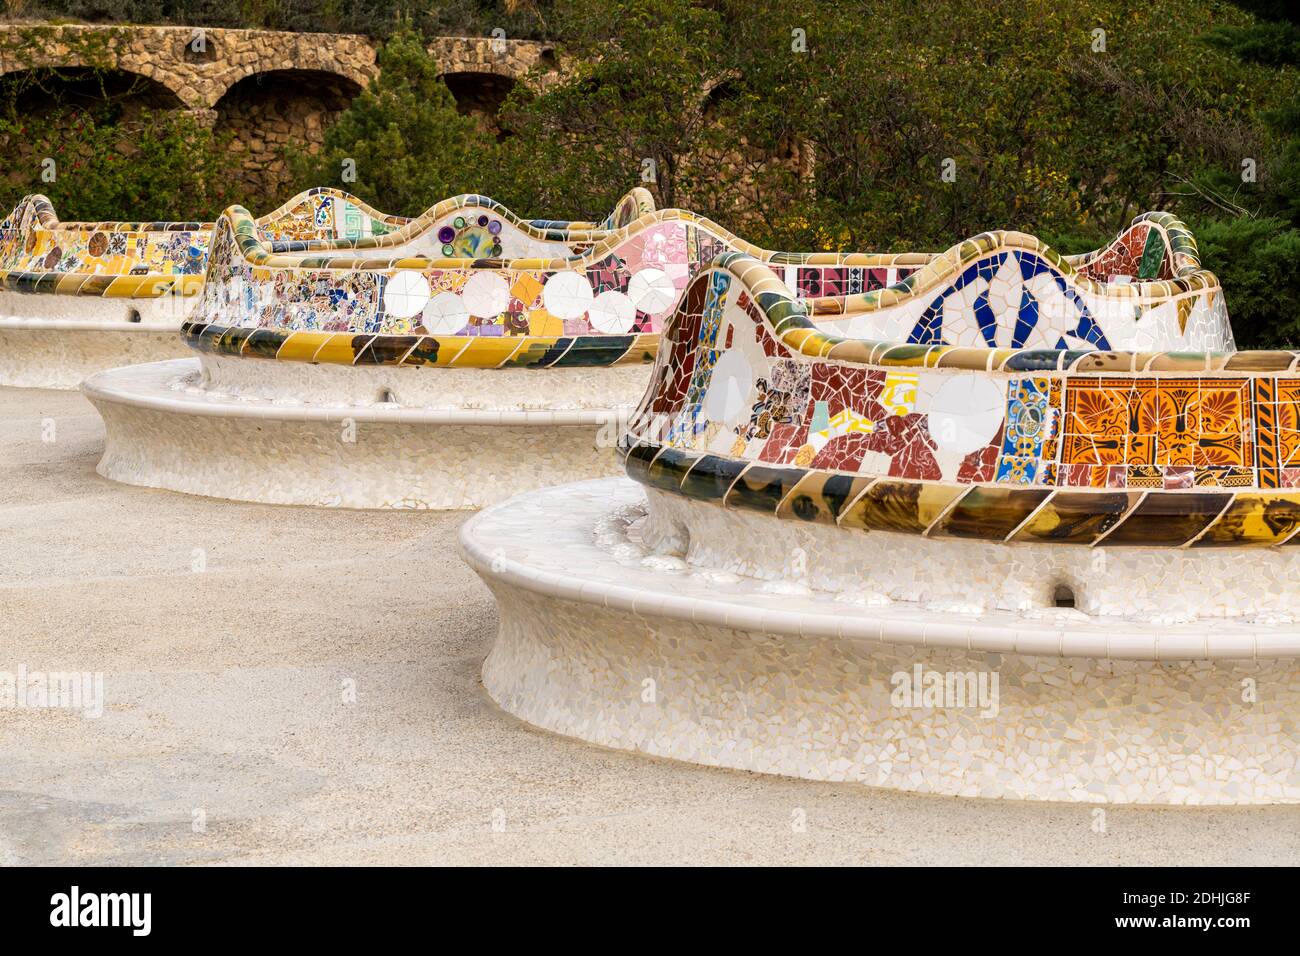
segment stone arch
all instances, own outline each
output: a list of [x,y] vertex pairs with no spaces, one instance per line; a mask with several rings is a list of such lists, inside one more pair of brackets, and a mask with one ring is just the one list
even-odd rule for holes
[[[287,69],[314,70],[338,75],[364,88],[377,73],[375,42],[365,37],[354,35],[303,34],[274,31],[178,26],[143,26],[120,24],[0,24],[0,73],[37,66],[72,67],[94,66],[126,70],[144,75],[171,89],[190,111],[212,109],[230,87],[249,76]],[[202,51],[193,50],[194,41],[201,36]]]
[[286,147],[293,145],[310,149],[323,141],[324,130],[362,89],[362,84],[337,73],[310,69],[288,68],[250,74],[230,85],[214,106],[214,121],[218,134],[227,133],[233,137],[231,148],[242,155],[242,175],[248,194],[244,205],[272,208],[283,198],[280,194],[289,176],[284,159]]
[[497,40],[490,38],[440,37],[432,40],[427,49],[437,65],[440,74],[445,77],[460,74],[491,75],[518,82],[532,79],[529,73],[538,67],[541,73],[559,69],[554,48],[549,45],[533,41]]
[[20,176],[36,167],[61,146],[60,174],[75,167],[75,163],[89,158],[81,152],[81,134],[77,128],[85,114],[92,115],[101,133],[111,135],[119,153],[130,153],[140,130],[144,128],[146,111],[169,113],[184,107],[174,91],[151,79],[130,71],[79,66],[51,67],[40,66],[28,69],[12,69],[0,76],[0,110],[8,111],[11,101],[16,114],[22,118],[25,133],[5,136],[4,149],[14,168],[5,172]]
[[[219,101],[226,97],[231,89],[247,80],[281,74],[310,74],[327,82],[342,82],[359,91],[378,75],[375,45],[359,37],[336,37],[335,41],[351,41],[334,45],[315,42],[319,35],[240,31],[213,31],[217,43],[243,41],[233,62],[218,60],[229,64],[215,76],[215,89],[210,92],[208,106],[216,108]],[[239,33],[248,34],[239,38],[222,35]]]
[[18,97],[21,112],[36,114],[60,102],[75,106],[106,101],[130,101],[136,105],[160,110],[181,109],[186,105],[173,88],[143,73],[121,68],[109,68],[72,63],[59,65],[38,65],[25,68],[9,69],[0,74],[0,90]]
[[118,71],[146,78],[171,92],[182,108],[191,109],[203,106],[202,97],[187,84],[187,71],[184,64],[173,65],[171,51],[165,44],[160,48],[155,35],[161,28],[139,28],[120,26],[63,25],[28,27],[21,25],[0,26],[0,74],[7,74],[33,68],[92,69],[103,71]]
[[500,119],[501,106],[518,83],[514,78],[495,73],[462,71],[442,74],[442,78],[456,102],[458,113],[472,117],[483,130],[498,137],[503,135]]

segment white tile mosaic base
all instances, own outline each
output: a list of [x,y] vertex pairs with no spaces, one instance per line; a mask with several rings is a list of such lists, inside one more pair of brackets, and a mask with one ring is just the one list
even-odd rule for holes
[[163,332],[130,330],[38,329],[17,329],[0,326],[0,386],[60,389],[75,389],[88,377],[102,370],[133,364],[181,358],[191,351],[181,341],[176,329]]
[[[1300,623],[1300,548],[1113,548],[1031,543],[1011,544],[852,529],[774,517],[646,488],[648,513],[641,535],[653,550],[682,554],[689,565],[772,582],[787,582],[796,589],[834,592],[862,603],[917,602],[937,610],[979,614],[998,609],[1087,621],[1086,615],[1159,625],[1214,619],[1271,625]],[[1056,609],[1056,590],[1067,587],[1079,614]],[[1300,626],[1285,629],[1300,635]]]
[[[502,625],[483,669],[484,686],[502,707],[532,724],[599,744],[716,766],[951,795],[1120,803],[1249,804],[1300,802],[1300,667],[1293,647],[1270,656],[1243,639],[1262,630],[1232,623],[1123,628],[1068,617],[1054,621],[999,611],[980,616],[942,613],[901,602],[870,608],[821,593],[690,567],[679,558],[652,553],[638,538],[646,503],[641,487],[619,477],[550,488],[486,510],[462,526],[461,551],[497,596]],[[997,675],[996,707],[914,706],[897,696],[920,666],[922,673]],[[1224,632],[1237,632],[1236,654],[1213,642]]]
[[[392,403],[326,404],[209,394],[199,387],[201,373],[198,358],[115,369],[94,375],[82,388],[105,420],[106,442],[98,473],[125,483],[215,497],[256,502],[354,508],[474,508],[576,476],[590,477],[616,473],[620,465],[613,448],[616,425],[601,424],[609,415],[595,410],[521,411],[413,408]],[[281,362],[247,359],[274,374]],[[533,373],[541,380],[555,374],[548,371]],[[442,369],[420,370],[435,378]],[[489,381],[495,370],[478,370]]]
[[650,373],[650,364],[542,369],[431,368],[313,363],[200,354],[202,377],[186,389],[193,394],[232,399],[318,405],[376,406],[390,404],[421,410],[524,411],[607,411],[613,407],[632,408],[643,395]]
[[150,299],[113,298],[33,293],[0,292],[0,386],[73,389],[94,372],[126,365],[177,358],[191,354],[178,335],[185,313],[196,300],[172,296]]

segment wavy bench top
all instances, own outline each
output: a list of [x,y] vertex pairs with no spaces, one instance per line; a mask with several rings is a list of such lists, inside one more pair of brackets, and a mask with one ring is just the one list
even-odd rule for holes
[[[0,223],[0,289],[22,292],[135,297],[156,297],[174,291],[184,295],[194,294],[201,285],[214,223],[145,221],[60,222],[48,197],[37,194],[25,197]],[[409,220],[379,212],[350,194],[321,186],[299,194],[275,210],[253,222],[260,234],[277,241],[325,236],[337,239],[352,230],[361,235],[399,228]]]
[[[1300,352],[1151,352],[970,347],[850,338],[827,332],[767,265],[744,255],[726,254],[698,277],[666,326],[649,388],[622,441],[629,475],[660,490],[787,518],[936,537],[1089,545],[1193,547],[1288,544],[1300,527],[1300,448]],[[1205,273],[1157,281],[1185,295],[1201,294]],[[978,238],[963,253],[962,263],[972,262],[998,244]]]
[[[432,240],[427,245],[463,248],[463,243],[456,241],[455,231],[477,223],[454,224],[454,217],[469,209],[494,216],[499,230],[490,234],[496,237],[501,229],[509,229],[536,241],[584,247],[654,211],[655,207],[652,195],[642,187],[636,187],[622,197],[608,216],[599,222],[552,219],[523,219],[495,199],[480,194],[463,194],[443,200],[388,233],[349,240],[319,239],[270,243],[264,251],[275,254],[317,252],[336,254],[346,251],[376,251],[404,249],[427,237]],[[444,240],[437,233],[450,227],[453,232]]]
[[[882,288],[913,270],[898,263],[915,257],[832,253],[790,254],[760,250],[710,222],[681,210],[650,211],[619,228],[587,235],[600,237],[579,252],[551,258],[375,256],[376,243],[349,253],[303,255],[299,244],[289,253],[262,238],[247,211],[233,206],[219,223],[205,291],[184,335],[199,351],[317,362],[477,367],[600,365],[647,361],[654,355],[659,317],[670,311],[697,265],[727,248],[742,247],[775,262],[788,263],[797,286],[800,276],[822,280],[824,269],[858,269],[858,284]],[[424,217],[421,236],[480,197],[457,197],[434,208]],[[486,228],[457,216],[445,230]],[[631,214],[640,208],[632,195],[621,204]]]
[[[205,292],[188,335],[205,326],[201,350],[244,355],[249,336],[223,336],[214,329],[258,329],[259,352],[283,359],[356,363],[363,354],[382,353],[390,363],[427,365],[422,357],[432,341],[463,365],[493,367],[511,355],[548,354],[555,344],[579,338],[650,336],[677,304],[689,280],[719,254],[741,255],[768,264],[780,293],[827,329],[865,325],[895,335],[891,360],[914,361],[948,340],[949,347],[994,348],[1001,361],[1029,361],[1035,345],[1061,345],[1067,351],[1092,352],[1149,340],[1154,346],[1191,344],[1232,347],[1231,333],[1218,280],[1201,267],[1194,240],[1184,225],[1168,213],[1145,213],[1110,244],[1089,254],[1064,258],[1032,236],[1012,231],[986,232],[940,253],[790,253],[757,248],[709,220],[682,210],[657,210],[611,231],[581,253],[551,258],[493,258],[284,254],[262,239],[247,212],[235,206],[223,217]],[[344,336],[351,345],[323,348],[327,335]],[[645,360],[642,342],[619,361]],[[1011,299],[1005,290],[1022,286],[1031,298]],[[625,356],[623,351],[593,348],[590,354]],[[430,222],[457,210],[451,200]],[[296,334],[294,348],[278,348]]]
[[[215,222],[60,222],[48,198],[34,194],[25,198],[0,224],[0,288],[24,292],[143,297],[154,297],[174,292],[190,296],[199,290]],[[324,251],[400,249],[421,240],[448,250],[465,251],[486,239],[489,249],[503,226],[544,246],[560,243],[566,249],[583,246],[653,209],[653,198],[642,188],[631,190],[601,223],[547,219],[523,220],[489,196],[460,195],[436,204],[416,219],[383,214],[347,192],[320,186],[299,194],[266,216],[250,220],[254,234],[277,253],[289,255],[311,250]],[[467,229],[464,219],[483,219],[486,212],[494,215],[494,231]],[[439,234],[450,230],[461,233],[440,241]]]

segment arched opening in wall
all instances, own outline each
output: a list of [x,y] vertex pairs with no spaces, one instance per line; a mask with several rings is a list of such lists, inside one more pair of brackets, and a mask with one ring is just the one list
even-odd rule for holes
[[216,104],[216,129],[219,135],[227,133],[232,137],[231,148],[240,157],[247,208],[264,211],[279,205],[284,200],[290,174],[286,162],[286,151],[289,146],[311,149],[322,144],[325,130],[362,90],[359,84],[338,74],[311,70],[276,70],[251,75],[233,84]]
[[54,113],[91,112],[98,123],[111,122],[144,110],[166,110],[183,108],[184,104],[174,92],[154,79],[127,71],[68,67],[64,68],[36,68],[13,71],[0,76],[0,105],[6,113],[22,117],[45,118]]
[[1056,608],[1075,608],[1077,604],[1074,590],[1066,584],[1061,583],[1056,585],[1053,592],[1053,603]]
[[712,86],[705,95],[702,102],[701,110],[707,122],[715,122],[720,119],[728,104],[739,96],[739,87],[734,81],[727,79],[719,82]]
[[458,112],[473,118],[483,130],[499,140],[507,137],[509,132],[503,129],[500,120],[501,107],[516,85],[515,79],[491,73],[479,72],[460,72],[446,74],[442,77],[456,103]]
[[[137,132],[151,112],[170,112],[185,107],[176,94],[156,80],[127,71],[69,67],[16,70],[0,76],[0,114],[14,125],[14,131],[0,134],[0,164],[3,168],[3,180],[14,186],[31,182],[35,171],[48,159],[60,158],[53,171],[56,176],[75,167],[78,162],[111,153],[130,155]],[[67,209],[57,209],[62,216],[71,215]]]

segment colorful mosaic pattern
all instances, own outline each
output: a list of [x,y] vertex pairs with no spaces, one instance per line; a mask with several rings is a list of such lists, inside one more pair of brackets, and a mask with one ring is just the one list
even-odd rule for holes
[[1199,268],[1199,259],[1192,236],[1178,223],[1166,217],[1148,216],[1139,218],[1107,247],[1093,254],[1073,260],[1075,267],[1093,279],[1107,281],[1117,278],[1135,278],[1141,281],[1171,279]]
[[[411,226],[392,237],[400,244],[355,243],[356,252],[385,250],[394,256],[380,259],[337,254],[310,255],[321,243],[289,244],[288,254],[262,242],[247,214],[236,206],[227,214],[228,228],[217,240],[203,301],[195,318],[250,327],[399,334],[514,336],[626,335],[656,332],[663,316],[671,312],[691,275],[723,250],[749,245],[709,222],[677,209],[651,213],[599,239],[586,252],[550,258],[500,258],[494,254],[524,240],[513,235],[515,223],[504,223],[485,213],[472,218],[462,211],[467,201],[482,203],[484,197],[458,197],[431,209],[420,221],[430,224],[422,235]],[[791,255],[755,250],[766,259],[788,266],[796,283],[829,271],[892,265],[894,257],[863,255]],[[445,253],[465,247],[494,255],[474,258],[450,258]],[[433,243],[437,256],[403,255]],[[895,275],[909,275],[913,268],[893,266]]]
[[458,195],[432,206],[421,215],[386,233],[338,238],[321,238],[270,242],[267,251],[277,254],[334,253],[346,250],[380,253],[396,258],[424,257],[457,259],[550,257],[579,255],[601,239],[654,210],[653,196],[639,186],[623,197],[610,215],[600,222],[521,218],[493,198],[475,194]]
[[696,279],[666,328],[650,386],[622,441],[629,475],[654,487],[723,504],[850,528],[996,540],[1115,546],[1201,547],[1286,544],[1299,540],[1300,472],[1300,352],[1164,353],[997,349],[846,339],[821,330],[771,269],[748,257],[731,253]]
[[[175,291],[188,295],[198,291],[206,267],[213,224],[193,222],[60,222],[46,197],[31,194],[0,222],[0,289],[25,292],[140,297],[155,297]],[[254,224],[260,235],[269,241],[317,239],[348,240],[379,235],[399,227],[408,220],[379,213],[356,198],[336,190],[321,188],[302,193]]]
[[848,336],[914,343],[997,348],[1099,349],[1231,351],[1234,347],[1222,292],[1213,275],[1201,269],[1193,237],[1183,224],[1167,213],[1149,213],[1137,218],[1110,246],[1086,256],[1062,257],[1032,237],[1012,232],[983,233],[933,261],[895,287],[878,292],[832,287],[824,295],[844,297],[838,301],[814,301],[812,311],[826,328]]
[[[898,340],[975,347],[1109,349],[1116,334],[1131,337],[1136,328],[1162,348],[1232,344],[1217,279],[1200,269],[1194,242],[1181,223],[1166,214],[1146,214],[1105,250],[1065,260],[1030,236],[1005,232],[982,234],[942,254],[791,254],[758,249],[703,218],[678,210],[651,211],[607,233],[542,229],[510,218],[485,196],[450,199],[389,236],[353,242],[354,255],[339,254],[340,243],[265,243],[238,206],[228,212],[195,321],[201,325],[390,336],[535,338],[543,343],[581,338],[654,335],[677,305],[688,282],[719,255],[738,250],[768,263],[826,327],[897,325]],[[1164,278],[1143,282],[1114,282],[1127,262],[1118,252],[1136,242],[1141,237],[1143,258],[1135,264]],[[647,206],[633,193],[619,205],[629,215]]]

